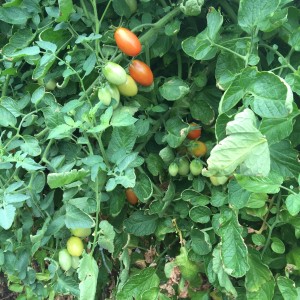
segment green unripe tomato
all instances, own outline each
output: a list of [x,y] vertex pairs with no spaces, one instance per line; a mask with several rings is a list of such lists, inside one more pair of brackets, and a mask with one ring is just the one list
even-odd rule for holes
[[168,171],[171,176],[175,176],[177,175],[179,170],[179,165],[178,167],[177,163],[174,162],[170,164],[168,168]]
[[125,0],[125,1],[129,8],[132,15],[134,12],[136,12],[137,8],[137,1],[135,0]]
[[189,173],[190,169],[189,164],[189,160],[187,158],[183,157],[178,160],[178,174],[182,176],[187,176]]
[[56,87],[56,81],[53,79],[51,79],[47,81],[45,85],[46,90],[50,90],[51,91],[55,89]]
[[118,64],[117,64],[113,62],[109,62],[103,67],[102,72],[106,79],[111,83],[116,85],[120,85],[126,83],[127,77],[127,75],[125,69]]
[[111,84],[107,84],[107,88],[109,91],[111,95],[111,99],[114,100],[113,105],[112,104],[113,109],[116,109],[118,106],[120,102],[120,93],[116,85]]
[[210,179],[211,183],[215,186],[223,185],[223,184],[227,182],[228,178],[227,176],[211,176]]
[[74,235],[76,237],[84,238],[89,236],[91,233],[91,228],[75,228],[70,230],[73,236]]
[[58,256],[59,264],[62,270],[67,271],[72,267],[72,258],[67,249],[62,249],[61,251],[60,249]]
[[125,83],[118,85],[118,89],[121,95],[130,97],[131,96],[135,96],[138,92],[138,88],[136,83],[133,78],[129,75],[127,75],[127,79]]
[[98,97],[99,101],[101,101],[104,105],[109,106],[111,102],[111,94],[109,90],[108,86],[103,86],[98,89]]
[[192,175],[197,176],[201,174],[203,167],[202,163],[200,163],[202,162],[196,159],[195,159],[190,162],[190,171]]
[[71,265],[73,269],[77,269],[79,267],[80,259],[78,256],[71,256]]
[[70,255],[75,256],[81,256],[83,252],[84,247],[83,244],[82,240],[78,237],[73,236],[69,238],[67,242],[67,249]]

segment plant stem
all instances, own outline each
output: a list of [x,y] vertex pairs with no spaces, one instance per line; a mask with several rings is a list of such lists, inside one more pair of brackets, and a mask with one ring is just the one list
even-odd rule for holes
[[92,248],[91,253],[92,255],[96,247],[98,238],[99,217],[101,208],[101,195],[99,195],[99,175],[97,175],[95,182],[95,194],[97,209],[96,213],[95,230],[93,245]]
[[277,196],[277,200],[276,209],[277,209],[276,213],[276,217],[274,222],[271,226],[269,230],[269,231],[266,243],[262,251],[261,257],[263,257],[265,253],[265,252],[269,245],[271,240],[272,233],[274,229],[277,225],[279,222],[279,215],[281,199],[281,194],[279,191],[279,194]]
[[101,132],[99,137],[95,134],[93,135],[96,139],[98,143],[102,156],[104,160],[104,161],[108,168],[110,168],[110,164],[104,147],[102,140],[102,134]]
[[225,51],[229,52],[238,57],[244,60],[245,62],[246,58],[246,57],[230,49],[219,44],[214,43],[213,41],[209,40],[212,45],[217,47]]
[[237,16],[233,9],[232,8],[227,1],[228,0],[221,0],[223,1],[219,1],[220,6],[221,5],[228,15],[233,22],[233,23],[237,24],[238,22]]
[[1,96],[3,97],[6,96],[9,83],[10,79],[10,75],[6,75],[5,81],[2,87],[2,92]]
[[279,57],[284,60],[284,63],[285,61],[287,67],[294,72],[296,72],[296,70],[283,55],[272,47],[266,44],[262,43],[258,45],[260,46],[258,47],[264,47],[272,51]]

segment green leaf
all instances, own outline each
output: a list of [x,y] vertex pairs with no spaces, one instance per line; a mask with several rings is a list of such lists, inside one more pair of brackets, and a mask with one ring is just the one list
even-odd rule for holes
[[217,84],[218,87],[223,90],[228,89],[230,85],[234,80],[239,73],[244,69],[245,65],[245,64],[244,60],[237,56],[232,54],[232,53],[223,51],[219,54],[217,61],[215,75],[216,76]]
[[246,206],[251,194],[250,192],[242,188],[235,180],[231,180],[228,185],[228,202],[235,208],[240,209]]
[[68,21],[70,15],[73,11],[73,1],[71,0],[58,0],[59,8],[59,16],[56,20],[56,22],[64,22]]
[[251,237],[252,240],[255,245],[260,246],[264,246],[266,241],[266,238],[261,234],[252,234]]
[[286,277],[282,276],[278,276],[276,280],[277,282],[278,287],[284,300],[295,300],[298,298],[298,294],[296,288],[295,282],[292,280]]
[[164,167],[164,163],[162,159],[158,154],[150,153],[146,158],[145,162],[146,160],[147,167],[150,173],[154,176],[158,176],[163,174]]
[[[224,113],[228,111],[236,105],[242,99],[247,95],[250,95],[244,99],[250,102],[251,107],[256,114],[262,117],[269,118],[281,118],[286,117],[293,111],[293,95],[290,86],[280,77],[270,72],[260,72],[254,67],[250,68],[247,68],[238,76],[236,78],[222,96],[219,106],[219,113]],[[277,93],[273,93],[275,89]]]
[[238,174],[235,174],[235,178],[236,178],[240,186],[249,191],[255,193],[265,193],[274,194],[278,193],[283,182],[283,178],[281,175],[274,173],[270,173],[269,176],[265,177],[254,177],[246,176]]
[[191,203],[191,205],[196,206],[203,206],[207,205],[210,201],[208,196],[200,194],[199,192],[189,189],[185,190],[181,193],[181,198],[185,201],[187,201]]
[[12,205],[5,205],[1,208],[0,209],[0,225],[3,229],[7,230],[12,226],[14,219],[16,211],[16,208]]
[[37,80],[40,78],[44,77],[51,67],[55,61],[56,60],[55,56],[51,53],[45,53],[40,59],[36,67],[33,72],[32,78],[35,80]]
[[250,266],[249,270],[246,275],[245,280],[245,285],[247,293],[247,298],[252,300],[257,299],[273,299],[274,289],[275,284],[273,276],[267,265],[263,264],[260,257],[259,253],[253,250],[251,250],[248,257],[249,261],[249,266]]
[[220,236],[221,240],[220,244],[221,254],[221,258],[223,263],[223,267],[226,273],[231,276],[237,278],[241,277],[245,275],[249,268],[248,259],[248,251],[247,247],[244,242],[242,235],[242,228],[238,222],[237,215],[231,209],[227,208],[222,210],[220,215],[215,215],[214,218],[218,223],[218,230],[217,234]]
[[75,181],[81,180],[84,178],[85,178],[88,173],[87,171],[82,169],[78,170],[74,170],[76,169],[73,170],[68,172],[56,173],[52,173],[48,174],[47,178],[47,182],[50,188],[53,189],[64,186]]
[[10,127],[13,126],[13,127],[17,124],[17,120],[15,116],[6,108],[4,106],[0,105],[0,117],[1,115],[0,122],[0,126],[6,127]]
[[77,271],[80,282],[79,286],[80,294],[79,300],[88,300],[93,299],[95,298],[99,268],[97,263],[93,257],[91,252],[90,254],[83,255],[82,260],[81,258],[80,263],[78,271]]
[[211,211],[208,207],[204,206],[195,206],[190,210],[189,215],[192,221],[199,223],[203,223],[201,224],[207,223],[210,221]]
[[300,194],[290,194],[286,199],[286,205],[288,212],[293,216],[297,216],[300,211]]
[[139,200],[144,203],[147,203],[148,201],[151,197],[153,193],[153,187],[152,183],[150,179],[147,175],[143,174],[140,174],[138,178],[134,187],[134,191]]
[[283,254],[285,251],[285,246],[283,242],[278,238],[276,237],[272,237],[271,249],[276,253],[279,254]]
[[279,0],[241,0],[238,13],[238,23],[241,28],[250,35],[256,29],[264,31],[268,31],[270,29],[265,25],[268,24],[265,19],[270,19],[273,14],[275,13],[278,8],[281,1]]
[[154,287],[158,287],[160,282],[160,280],[156,273],[155,274],[155,269],[153,268],[148,267],[131,276],[125,284],[122,289],[117,295],[116,300],[127,300],[135,298],[135,299],[139,299],[140,295],[144,292],[149,290]]
[[200,231],[202,230],[196,229],[192,229],[191,233],[190,231],[191,239],[191,247],[196,254],[201,255],[207,255],[212,250],[212,246],[211,244],[209,235],[205,232]]
[[169,101],[174,101],[178,100],[182,98],[189,93],[190,89],[186,82],[181,79],[177,78],[169,78],[159,89],[159,91],[162,97]]
[[166,137],[165,135],[163,139],[165,141],[166,141],[171,148],[177,148],[185,139],[188,132],[187,131],[187,125],[181,118],[177,117],[172,117],[174,118],[169,118],[166,122],[165,126],[167,133]]
[[79,296],[78,282],[72,277],[68,276],[66,276],[62,273],[58,276],[57,280],[54,285],[55,290],[59,293],[63,294],[67,294],[71,293],[76,296]]
[[184,279],[191,281],[199,281],[199,279],[197,275],[199,271],[199,267],[196,264],[196,263],[189,260],[188,255],[187,249],[185,247],[181,247],[180,250],[180,254],[176,256],[175,260],[175,264],[179,267],[181,273]]
[[110,122],[111,126],[116,127],[125,126],[129,126],[134,124],[137,120],[137,119],[133,117],[133,115],[135,112],[135,110],[131,110],[127,107],[123,106],[116,109],[113,114]]
[[88,76],[94,69],[96,65],[97,59],[95,53],[91,53],[90,55],[85,61],[83,65],[83,69],[85,72],[84,77]]
[[124,223],[127,232],[133,234],[137,236],[140,236],[149,235],[155,232],[157,225],[157,216],[153,215],[145,215],[143,211],[134,211],[136,212],[132,213],[130,217],[124,221]]
[[131,14],[130,8],[129,7],[126,2],[126,0],[113,0],[112,4],[113,6],[113,8],[117,15],[122,16],[120,17],[125,16],[127,18],[129,18]]
[[219,31],[222,25],[223,21],[223,17],[220,12],[216,10],[211,6],[207,16],[207,28],[195,37],[190,37],[182,42],[182,48],[185,53],[190,56],[197,60],[207,60],[211,59],[215,56],[218,51],[218,48],[214,46],[214,41],[217,41],[219,36]]
[[268,199],[268,195],[265,193],[252,193],[250,196],[248,201],[246,207],[251,208],[260,208],[264,207]]
[[271,145],[270,149],[271,161],[271,169],[272,171],[282,175],[284,178],[293,177],[297,178],[300,172],[300,163],[298,159],[298,151],[294,149],[291,144],[287,139],[278,143]]
[[26,9],[19,7],[0,7],[0,20],[1,20],[6,23],[16,25],[25,25],[30,16]]
[[259,131],[256,126],[256,118],[253,112],[249,109],[246,109],[235,116],[234,121],[227,123],[226,132],[228,136],[224,139],[211,150],[210,156],[207,161],[207,169],[203,169],[202,174],[208,177],[216,175],[217,176],[230,176],[239,166],[241,174],[253,176],[258,175],[267,176],[270,170],[270,161],[269,150],[267,141]]
[[237,292],[232,283],[229,276],[225,272],[221,256],[221,251],[220,246],[216,246],[218,247],[215,247],[213,252],[212,267],[213,272],[215,273],[218,279],[218,281],[221,287],[222,287],[229,293],[234,297],[237,297]]
[[261,133],[265,135],[268,141],[269,145],[275,144],[276,143],[282,140],[290,135],[293,129],[293,118],[291,117],[287,117],[289,118],[269,119],[263,118],[263,119],[260,125],[260,129]]
[[99,225],[99,230],[100,228],[98,243],[100,247],[105,249],[108,250],[109,253],[113,254],[114,250],[114,239],[116,234],[114,230],[114,227],[107,221],[106,220],[102,220]]
[[206,97],[204,93],[199,92],[191,99],[190,104],[190,111],[193,118],[202,122],[203,124],[208,125],[212,124],[215,119],[215,112],[211,106],[206,99]]
[[94,220],[87,214],[80,209],[75,206],[71,204],[67,204],[66,207],[66,212],[65,221],[66,227],[70,229],[81,228],[90,228],[94,226],[95,226]]
[[31,156],[37,156],[41,154],[41,148],[40,148],[38,140],[33,137],[28,135],[25,135],[21,138],[23,138],[24,144],[23,144],[20,146],[22,150],[23,151],[27,153]]

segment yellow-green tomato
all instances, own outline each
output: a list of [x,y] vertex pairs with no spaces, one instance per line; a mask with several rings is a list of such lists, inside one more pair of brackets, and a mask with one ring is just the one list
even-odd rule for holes
[[126,96],[135,96],[137,94],[138,90],[137,84],[136,83],[133,78],[129,75],[127,75],[127,79],[126,82],[120,85],[118,85],[118,89],[121,95]]
[[84,247],[83,244],[82,240],[78,237],[73,236],[69,238],[67,242],[67,249],[70,255],[75,256],[81,256],[83,252]]
[[98,97],[99,101],[101,101],[104,105],[109,106],[111,102],[112,96],[111,98],[111,94],[107,85],[105,86],[103,86],[98,89]]
[[59,264],[62,270],[67,271],[72,267],[72,258],[67,249],[62,249],[61,251],[60,249],[58,256]]
[[228,178],[227,176],[211,176],[210,179],[211,183],[215,186],[223,185],[223,184],[227,182]]
[[102,70],[103,74],[107,80],[111,83],[116,85],[120,85],[126,83],[127,77],[127,75],[125,69],[121,66],[120,65],[113,62],[108,62],[103,68]]
[[112,106],[115,110],[118,106],[120,102],[120,93],[116,85],[111,84],[107,84],[107,86],[106,86],[109,91],[111,95],[111,98],[113,102]]
[[71,263],[72,263],[71,265],[73,269],[77,269],[79,267],[80,259],[78,256],[71,256]]
[[187,158],[183,157],[178,160],[178,174],[182,176],[187,176],[189,173],[190,169],[189,164],[189,160]]
[[77,237],[83,238],[88,237],[91,233],[91,228],[75,228],[70,230],[73,235]]

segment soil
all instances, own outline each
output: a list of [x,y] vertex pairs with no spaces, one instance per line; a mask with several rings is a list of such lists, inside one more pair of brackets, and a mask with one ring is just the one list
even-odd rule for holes
[[10,291],[7,287],[7,281],[3,274],[3,273],[0,272],[0,300],[12,300],[17,298],[17,294],[13,292]]

